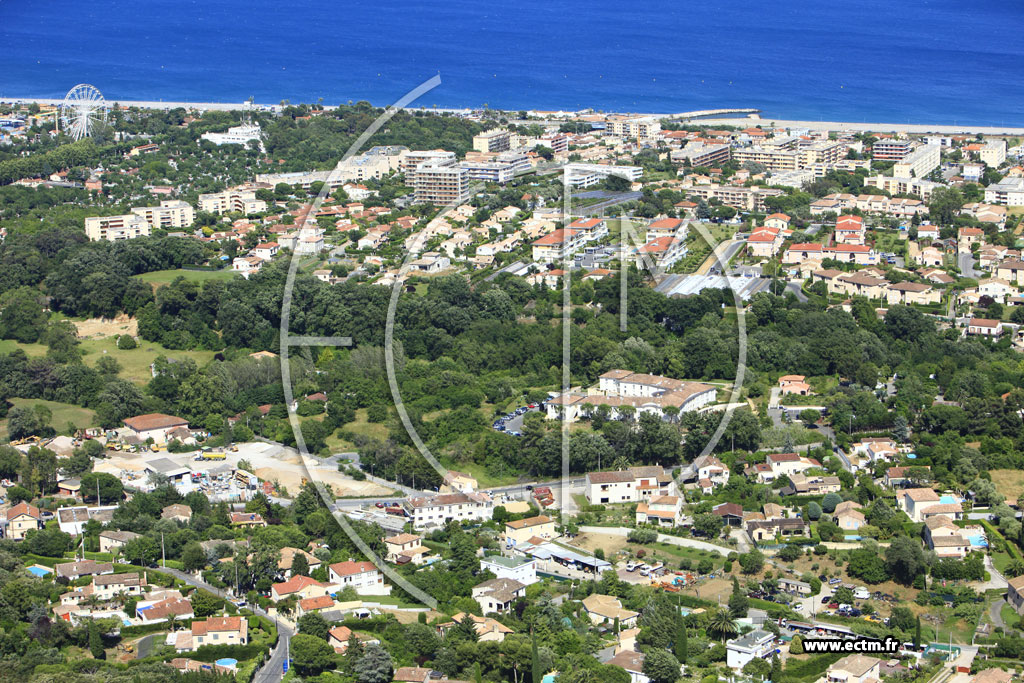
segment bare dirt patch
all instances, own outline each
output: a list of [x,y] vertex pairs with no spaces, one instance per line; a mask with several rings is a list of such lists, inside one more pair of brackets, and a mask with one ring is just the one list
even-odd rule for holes
[[626,547],[627,541],[625,537],[610,534],[592,533],[582,533],[574,538],[571,544],[584,550],[591,554],[599,548],[604,549],[605,557],[610,559],[615,554]]
[[1024,471],[1018,470],[1001,469],[990,471],[991,479],[999,493],[1003,495],[1010,504],[1019,499],[1024,493]]
[[74,321],[79,338],[97,338],[117,336],[127,334],[137,337],[138,327],[136,319],[122,314],[112,319],[106,318],[93,318],[82,321]]

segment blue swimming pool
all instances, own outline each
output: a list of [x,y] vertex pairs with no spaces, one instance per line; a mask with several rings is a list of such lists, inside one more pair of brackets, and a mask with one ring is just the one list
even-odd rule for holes
[[940,496],[940,504],[955,504],[960,502],[956,496],[947,494]]
[[29,572],[38,577],[43,577],[48,575],[52,573],[51,569],[37,565],[26,568]]
[[542,683],[553,683],[556,679],[556,674],[550,673],[545,675],[542,679]]
[[236,667],[237,663],[237,660],[232,658],[221,658],[223,659],[216,660],[215,664],[219,666],[231,668]]
[[973,547],[988,547],[987,539],[984,535],[980,534],[968,536],[968,540]]

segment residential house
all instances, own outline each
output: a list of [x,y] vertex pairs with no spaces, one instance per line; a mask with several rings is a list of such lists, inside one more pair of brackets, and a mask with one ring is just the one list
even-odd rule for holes
[[805,376],[801,375],[786,375],[779,378],[778,383],[780,390],[782,396],[793,394],[806,396],[812,393],[810,385],[805,382]]
[[115,553],[119,551],[128,543],[133,540],[141,537],[141,535],[130,531],[123,531],[105,530],[100,532],[99,537],[99,551],[102,553]]
[[630,628],[636,625],[639,613],[634,611],[623,608],[619,599],[612,596],[594,593],[584,598],[582,602],[584,610],[593,624],[612,623],[617,619],[620,628]]
[[41,513],[38,508],[23,501],[7,509],[5,514],[6,526],[3,536],[15,540],[21,540],[25,538],[29,531],[42,529]]
[[438,630],[442,635],[452,628],[468,619],[473,625],[478,637],[478,642],[503,642],[506,635],[514,633],[514,630],[490,617],[482,617],[460,612],[452,616],[452,621],[438,626]]
[[508,557],[501,555],[492,555],[481,558],[481,570],[490,571],[494,574],[496,578],[513,580],[528,586],[539,581],[536,573],[537,567],[537,560],[532,557],[516,556]]
[[71,581],[86,576],[113,574],[113,563],[103,563],[84,559],[70,562],[56,564],[54,568],[56,578],[63,578]]
[[992,337],[997,337],[1001,335],[1002,331],[1002,325],[1001,320],[977,318],[971,318],[968,323],[966,331],[968,335],[974,335]]
[[421,536],[408,533],[402,533],[383,539],[386,550],[386,561],[398,564],[405,564],[410,563],[418,565],[423,563],[431,552],[429,548],[423,545]]
[[920,305],[934,304],[941,302],[941,293],[930,285],[924,283],[910,282],[902,282],[887,285],[886,290],[887,303],[891,306],[898,304],[909,305],[913,304]]
[[897,497],[897,503],[902,510],[915,522],[923,522],[922,513],[923,509],[940,503],[940,497],[933,489],[927,488],[904,489]]
[[1024,284],[1024,261],[1018,260],[1008,260],[999,264],[996,269],[996,276],[1001,279],[1016,285],[1020,285]]
[[384,583],[384,577],[373,563],[368,561],[349,561],[329,565],[329,581],[342,589],[350,586],[360,595],[390,595],[391,586]]
[[186,649],[194,650],[206,645],[243,645],[248,644],[248,621],[246,617],[211,617],[204,620],[193,620],[190,631],[182,632],[190,634],[191,647]]
[[151,413],[124,419],[124,423],[130,434],[138,438],[140,442],[145,442],[151,438],[155,444],[160,445],[166,444],[168,433],[180,427],[188,428],[189,424],[184,418],[158,413]]
[[233,512],[229,516],[230,522],[233,527],[243,527],[247,528],[262,527],[266,527],[267,523],[259,513]]
[[330,585],[302,575],[295,575],[286,581],[273,584],[271,590],[271,598],[276,602],[285,599],[294,595],[301,599],[321,596],[327,594]]
[[644,673],[643,668],[645,657],[643,653],[632,650],[621,650],[610,659],[606,664],[624,669],[629,675],[629,683],[649,683],[650,677]]
[[767,227],[755,228],[747,240],[747,251],[749,255],[758,258],[771,258],[780,250],[785,239],[785,235],[782,229]]
[[296,557],[300,555],[305,557],[309,572],[316,571],[321,565],[321,561],[312,554],[304,550],[290,547],[285,547],[280,550],[281,558],[278,564],[278,569],[286,578],[293,576],[292,568]]
[[191,520],[192,512],[191,508],[187,505],[181,504],[172,504],[162,508],[161,515],[161,519],[169,519],[186,524]]
[[518,598],[524,598],[526,585],[511,579],[494,579],[484,582],[472,588],[471,596],[480,606],[483,614],[507,612]]
[[760,629],[756,629],[726,642],[727,658],[727,665],[734,670],[740,670],[754,659],[769,660],[775,653],[775,636],[771,633]]
[[922,481],[917,481],[909,476],[910,470],[919,470],[926,471],[930,474],[930,466],[913,466],[911,467],[892,467],[888,468],[885,475],[884,482],[887,487],[892,489],[899,488],[909,485],[914,485],[928,481],[927,478]]
[[636,511],[636,524],[642,524],[649,523],[657,526],[672,527],[680,525],[683,519],[682,510],[682,499],[677,496],[656,496],[647,501],[638,503]]
[[1006,600],[1015,610],[1019,614],[1024,616],[1024,575],[1010,579],[1008,582],[1007,596]]
[[802,518],[795,517],[767,520],[749,519],[743,522],[743,528],[754,542],[771,541],[779,537],[795,536],[800,537],[810,537],[810,527],[807,521]]
[[924,534],[925,540],[929,548],[934,551],[937,557],[956,558],[960,559],[965,558],[972,546],[964,537],[961,529],[955,524],[951,518],[945,515],[934,515],[925,520]]
[[882,660],[860,654],[850,654],[832,664],[827,670],[825,678],[826,683],[867,683],[881,680],[881,668]]
[[450,520],[460,521],[489,520],[493,517],[493,500],[485,493],[453,493],[427,497],[414,497],[403,500],[402,505],[416,529],[445,525]]
[[557,537],[556,521],[546,516],[541,515],[524,519],[507,522],[505,526],[505,537],[507,545],[520,545],[525,543],[531,538],[535,537],[547,540]]
[[739,526],[743,520],[743,507],[735,503],[722,503],[712,508],[712,513],[722,518],[725,523],[730,526]]
[[608,504],[630,502],[635,502],[655,496],[674,495],[678,493],[673,477],[660,466],[645,466],[643,467],[633,467],[626,470],[610,472],[591,472],[586,475],[585,494],[588,501],[592,504]]

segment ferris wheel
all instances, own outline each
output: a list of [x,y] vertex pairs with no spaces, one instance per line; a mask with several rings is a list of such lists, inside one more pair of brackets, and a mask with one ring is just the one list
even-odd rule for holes
[[61,128],[76,141],[93,134],[97,125],[106,123],[108,111],[105,100],[99,90],[90,84],[80,84],[73,87],[67,94],[59,109],[58,116],[58,130]]

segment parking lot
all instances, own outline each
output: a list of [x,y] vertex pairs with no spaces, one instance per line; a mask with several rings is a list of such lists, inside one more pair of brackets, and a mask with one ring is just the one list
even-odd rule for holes
[[500,431],[504,431],[514,436],[521,436],[523,421],[526,413],[538,411],[544,407],[540,404],[530,404],[521,407],[511,414],[507,414],[496,419],[492,426]]

